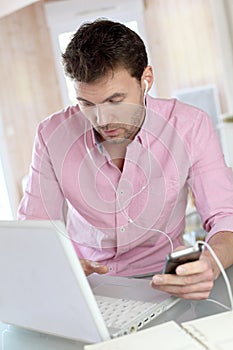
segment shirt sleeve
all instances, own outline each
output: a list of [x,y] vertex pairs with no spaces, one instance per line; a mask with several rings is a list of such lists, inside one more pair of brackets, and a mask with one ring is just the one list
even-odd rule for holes
[[207,233],[207,240],[213,235],[220,231],[233,231],[233,173],[231,168],[227,167],[224,158],[218,135],[208,115],[201,111],[195,121],[195,124],[192,131],[191,150],[191,155],[192,163],[188,181],[193,193],[196,207],[202,219],[203,226]]
[[59,220],[63,218],[63,214],[62,213],[63,209],[64,197],[57,178],[55,174],[46,144],[43,139],[41,132],[42,126],[39,125],[35,139],[32,155],[32,160],[24,194],[19,206],[17,215],[19,220],[39,219],[44,220]]

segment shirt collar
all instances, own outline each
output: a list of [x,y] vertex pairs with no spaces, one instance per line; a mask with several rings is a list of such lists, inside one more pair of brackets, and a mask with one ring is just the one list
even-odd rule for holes
[[103,154],[103,146],[100,140],[99,134],[98,134],[96,130],[92,127],[91,130],[91,132],[93,144],[94,145],[96,146],[100,154]]
[[149,112],[150,98],[147,94],[146,99],[146,106],[145,117],[142,125],[138,133],[135,137],[135,141],[136,140],[140,143],[146,148],[148,148],[148,144],[150,140],[150,131],[152,126],[150,125],[151,123],[151,116]]

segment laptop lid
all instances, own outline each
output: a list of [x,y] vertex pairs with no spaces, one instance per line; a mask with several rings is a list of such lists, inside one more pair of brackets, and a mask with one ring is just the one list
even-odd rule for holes
[[0,274],[1,278],[0,299],[0,321],[6,323],[45,333],[56,335],[67,338],[93,342],[108,340],[110,336],[97,305],[96,301],[72,244],[69,240],[63,223],[58,221],[0,221]]

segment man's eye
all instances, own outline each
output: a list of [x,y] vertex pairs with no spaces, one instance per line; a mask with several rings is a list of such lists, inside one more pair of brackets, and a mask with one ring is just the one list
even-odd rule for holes
[[91,103],[85,102],[81,102],[80,105],[84,108],[95,106]]
[[122,102],[122,100],[109,100],[109,103],[116,104],[118,104]]

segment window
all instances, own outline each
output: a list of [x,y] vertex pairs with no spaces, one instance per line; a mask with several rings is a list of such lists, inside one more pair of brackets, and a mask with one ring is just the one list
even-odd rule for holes
[[10,204],[9,197],[6,184],[4,171],[3,168],[1,158],[0,160],[0,186],[1,190],[0,201],[0,220],[9,220],[13,219],[12,212]]

